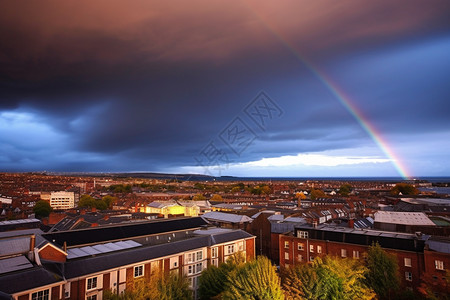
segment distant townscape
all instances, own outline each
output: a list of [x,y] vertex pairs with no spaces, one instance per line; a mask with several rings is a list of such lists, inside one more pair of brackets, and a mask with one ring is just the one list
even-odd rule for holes
[[342,299],[447,299],[450,292],[450,206],[449,183],[422,180],[400,181],[366,180],[242,180],[215,180],[211,178],[155,177],[97,174],[81,175],[51,175],[43,173],[0,173],[0,299],[282,299],[327,299],[326,292]]

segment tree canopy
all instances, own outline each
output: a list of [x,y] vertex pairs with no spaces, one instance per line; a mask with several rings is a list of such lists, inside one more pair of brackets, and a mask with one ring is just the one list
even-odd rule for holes
[[417,195],[419,192],[413,185],[405,183],[397,183],[390,191],[392,195],[399,195],[400,193],[403,195]]
[[33,209],[33,213],[34,212],[36,217],[39,218],[43,218],[48,217],[52,210],[53,210],[50,205],[49,202],[43,200],[39,200],[35,205]]
[[104,198],[102,199],[96,199],[92,197],[89,195],[82,195],[78,203],[78,207],[93,208],[95,208],[99,210],[104,210],[108,208],[117,198],[109,196],[102,197]]
[[192,299],[192,292],[189,288],[189,284],[186,277],[171,273],[165,274],[162,272],[154,272],[148,281],[142,278],[134,280],[132,285],[127,288],[124,293],[120,294],[120,295],[113,293],[108,289],[104,294],[102,299],[109,300],[136,300],[140,299],[161,300],[170,300],[175,299],[184,300],[188,300]]
[[390,299],[392,293],[398,290],[400,285],[397,258],[393,255],[388,253],[382,249],[378,243],[376,243],[369,247],[367,259],[367,265],[368,271],[366,277],[366,284],[373,289],[379,297],[381,299]]
[[311,199],[311,200],[315,200],[319,198],[326,197],[326,195],[322,190],[318,189],[311,189],[310,195]]
[[340,187],[339,192],[339,194],[343,196],[348,196],[352,190],[352,186],[349,184],[344,184]]
[[276,271],[276,267],[272,265],[272,264],[268,258],[263,256],[258,256],[257,258],[240,266],[239,266],[228,274],[228,278],[229,282],[227,290],[223,293],[223,299],[237,300],[240,299],[270,299],[279,300],[284,299],[284,295],[280,285],[280,279]]
[[367,270],[360,261],[352,259],[344,259],[326,256],[323,259],[319,257],[315,259],[313,263],[296,265],[284,272],[283,281],[283,287],[285,291],[287,299],[340,299],[344,300],[363,299],[373,299],[375,294],[364,282],[365,274]]

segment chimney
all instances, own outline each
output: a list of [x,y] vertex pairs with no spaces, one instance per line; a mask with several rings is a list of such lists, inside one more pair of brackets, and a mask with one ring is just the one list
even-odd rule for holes
[[354,228],[354,219],[350,219],[348,223],[348,227],[350,228]]
[[64,241],[63,246],[63,251],[66,252],[67,252],[67,245],[66,241]]
[[35,247],[35,236],[34,234],[30,236],[30,251],[33,251]]
[[313,228],[317,228],[318,222],[315,220],[312,222]]

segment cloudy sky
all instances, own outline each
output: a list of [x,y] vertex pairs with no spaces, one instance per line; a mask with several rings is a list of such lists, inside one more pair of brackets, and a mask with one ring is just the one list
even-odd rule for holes
[[214,1],[209,0],[173,1],[67,1],[0,1],[0,171],[147,171],[246,176],[449,176],[450,170],[450,3],[446,0],[311,1],[307,0],[277,1]]

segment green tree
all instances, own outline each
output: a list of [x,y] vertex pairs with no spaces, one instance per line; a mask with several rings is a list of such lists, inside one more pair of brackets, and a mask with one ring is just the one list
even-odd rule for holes
[[223,299],[284,299],[284,295],[280,285],[280,279],[276,271],[276,267],[272,265],[269,259],[263,256],[259,256],[254,260],[240,266],[239,266],[228,274],[228,278],[229,282],[227,290],[223,293]]
[[226,288],[228,284],[228,276],[227,278],[228,271],[224,264],[221,264],[221,266],[217,267],[211,264],[207,269],[203,271],[199,279],[199,286],[198,290],[200,299],[211,299],[220,295]]
[[374,292],[364,284],[364,276],[367,270],[358,260],[348,259],[342,259],[334,257],[326,256],[321,259],[320,257],[316,258],[312,264],[301,264],[293,267],[286,272],[283,281],[283,287],[285,291],[287,299],[340,299],[345,300],[362,299],[366,300],[371,299],[375,296]]
[[33,209],[33,213],[34,212],[36,217],[39,218],[43,218],[48,217],[52,210],[53,210],[48,202],[43,200],[39,200],[35,205]]
[[241,252],[237,252],[228,258],[226,262],[219,265],[219,267],[215,267],[214,265],[209,266],[206,270],[203,271],[199,279],[199,293],[200,299],[221,299],[222,293],[228,289],[229,281],[229,275],[231,272],[244,265],[246,261],[245,255]]
[[[107,202],[102,199],[96,199],[88,195],[82,195],[80,198],[78,205],[78,207],[93,208],[95,208],[99,210],[104,210],[108,208],[108,206]],[[109,201],[109,198],[106,199]],[[109,196],[104,196],[107,197]]]
[[322,294],[322,290],[321,286],[323,283],[319,280],[316,272],[314,268],[309,264],[299,264],[287,269],[283,274],[283,287],[285,294],[287,300],[308,299],[319,299]]
[[344,184],[340,187],[339,192],[339,194],[343,196],[348,196],[352,190],[352,186],[349,184]]
[[107,195],[102,198],[102,199],[105,203],[107,207],[108,208],[112,208],[112,205],[119,200],[117,199],[119,198],[115,197],[108,195]]
[[166,300],[170,300],[174,299],[183,300],[188,300],[192,299],[192,293],[189,287],[188,279],[184,276],[179,276],[178,274],[170,273],[165,276],[160,276],[155,285],[151,285],[151,289],[155,291],[152,293],[157,295],[157,297],[153,299]]
[[390,193],[393,195],[399,195],[400,193],[403,195],[417,195],[419,192],[414,186],[406,183],[398,183],[391,189]]
[[132,284],[125,291],[125,292],[119,295],[113,293],[109,290],[104,293],[103,299],[108,300],[139,300],[143,299],[158,300],[170,300],[175,299],[184,300],[188,300],[192,299],[192,292],[189,288],[189,285],[186,277],[171,273],[167,274],[160,272],[154,272],[149,281],[142,279],[134,280]]
[[378,243],[376,243],[369,247],[367,259],[367,265],[368,271],[366,277],[366,284],[373,289],[380,299],[391,299],[391,295],[398,290],[400,285],[397,258],[393,255],[388,253],[382,249]]
[[315,200],[319,198],[326,197],[326,195],[322,190],[318,189],[311,189],[310,195],[311,199],[311,200]]
[[78,203],[78,207],[84,207],[91,208],[95,207],[95,199],[89,195],[82,195]]

